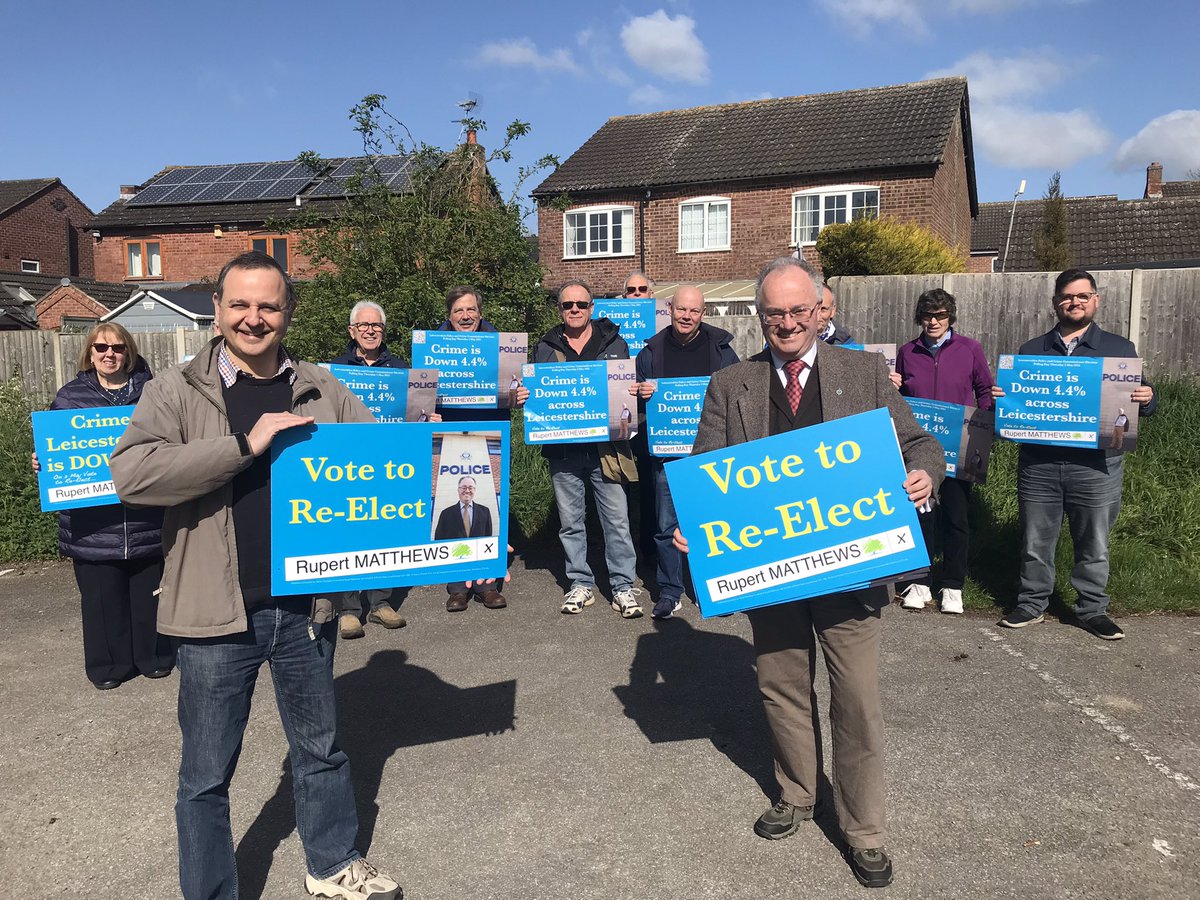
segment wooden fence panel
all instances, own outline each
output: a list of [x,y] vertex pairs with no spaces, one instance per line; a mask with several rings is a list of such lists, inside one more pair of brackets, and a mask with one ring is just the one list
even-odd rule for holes
[[1197,306],[1200,299],[1200,268],[1140,270],[1140,300],[1138,349],[1145,362],[1147,372],[1152,378],[1164,375],[1195,377],[1200,375],[1200,318],[1197,314]]

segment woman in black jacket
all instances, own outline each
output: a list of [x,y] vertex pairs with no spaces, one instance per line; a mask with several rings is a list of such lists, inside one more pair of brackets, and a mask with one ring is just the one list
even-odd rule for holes
[[[59,552],[72,559],[82,602],[82,624],[86,675],[99,690],[110,690],[140,674],[156,679],[169,675],[174,665],[174,649],[169,639],[157,634],[157,591],[162,573],[163,559],[161,540],[162,511],[158,509],[133,509],[117,504],[63,510],[59,515]],[[104,322],[91,329],[81,355],[78,375],[59,390],[51,406],[51,410],[135,405],[152,374],[137,350],[132,336],[120,325]],[[34,469],[39,468],[36,452],[33,456]]]

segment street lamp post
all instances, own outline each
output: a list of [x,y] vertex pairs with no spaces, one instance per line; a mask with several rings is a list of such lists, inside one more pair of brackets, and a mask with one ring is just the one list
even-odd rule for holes
[[1018,198],[1025,192],[1026,184],[1026,180],[1022,179],[1014,195],[1012,207],[1001,269],[1001,273],[1005,273],[1006,267],[1007,259],[1015,215],[1016,206]]

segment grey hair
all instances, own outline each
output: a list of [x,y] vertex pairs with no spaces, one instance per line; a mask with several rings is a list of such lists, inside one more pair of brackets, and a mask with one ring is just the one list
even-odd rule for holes
[[639,269],[635,269],[628,274],[623,282],[623,286],[627,287],[630,279],[638,276],[645,278],[650,288],[656,287],[655,281],[643,271]]
[[823,294],[824,285],[822,277],[812,265],[803,259],[799,259],[789,256],[782,256],[772,260],[763,267],[757,278],[755,288],[755,302],[756,308],[761,308],[764,282],[772,273],[791,268],[798,268],[807,274],[814,287],[814,295],[819,302]]
[[365,309],[369,309],[377,311],[380,315],[382,324],[386,325],[386,313],[383,307],[379,304],[373,301],[367,300],[361,300],[352,307],[350,314],[350,324],[355,324],[355,320],[359,312]]

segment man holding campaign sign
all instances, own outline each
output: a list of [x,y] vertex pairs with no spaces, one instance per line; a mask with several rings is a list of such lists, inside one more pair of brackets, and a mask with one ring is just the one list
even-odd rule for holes
[[[1110,599],[1106,592],[1109,573],[1108,537],[1122,507],[1123,451],[1131,449],[1137,432],[1123,433],[1130,418],[1125,410],[1144,416],[1153,413],[1157,402],[1151,386],[1142,377],[1136,347],[1129,340],[1101,329],[1095,322],[1101,299],[1093,276],[1083,269],[1068,269],[1056,277],[1052,302],[1058,324],[1049,332],[1024,344],[1016,357],[1000,357],[996,428],[1001,435],[1022,441],[1017,470],[1022,539],[1020,590],[1016,607],[999,621],[1001,626],[1016,629],[1043,622],[1055,581],[1055,552],[1065,511],[1075,551],[1071,582],[1078,593],[1074,611],[1081,626],[1103,640],[1120,640],[1125,633],[1107,614]],[[1111,433],[1116,424],[1122,428],[1121,447],[1111,447]]]
[[[768,349],[750,360],[715,372],[710,381],[692,458],[666,465],[681,523],[676,543],[690,558],[703,610],[710,590],[725,591],[731,602],[712,605],[712,609],[748,608],[757,658],[758,680],[772,734],[781,799],[755,822],[755,833],[770,840],[788,837],[812,816],[817,793],[820,739],[814,727],[813,669],[817,642],[823,648],[830,680],[836,806],[852,870],[861,884],[880,888],[892,880],[892,865],[885,848],[882,716],[879,691],[880,611],[889,602],[886,588],[871,583],[929,563],[923,548],[917,545],[915,507],[927,503],[943,476],[944,461],[937,441],[921,430],[891,383],[880,357],[818,342],[821,281],[810,264],[786,256],[767,265],[757,279],[756,303]],[[774,605],[753,608],[758,592]],[[706,579],[703,569],[727,573]],[[782,602],[788,595],[810,599]]]
[[[940,535],[943,553],[940,611],[950,614],[963,614],[962,591],[966,576],[969,540],[969,499],[972,482],[983,478],[978,472],[990,440],[990,434],[977,464],[969,464],[980,443],[970,444],[971,430],[978,418],[966,410],[991,410],[993,380],[981,344],[957,331],[957,298],[939,287],[920,294],[912,317],[922,333],[899,348],[896,366],[900,393],[909,399],[922,426],[954,447],[947,455],[946,477],[942,482],[935,507],[921,515],[922,533],[930,556]],[[932,601],[932,573],[928,573],[901,588],[901,606],[919,611]],[[959,463],[960,448],[967,447],[967,458]],[[973,429],[978,432],[985,421]]]
[[[680,608],[684,577],[683,555],[673,546],[673,535],[678,523],[664,468],[664,461],[690,454],[708,379],[714,372],[738,362],[730,333],[703,322],[705,303],[701,290],[693,285],[681,285],[669,301],[670,325],[652,337],[636,357],[637,384],[630,389],[645,407],[648,432],[647,436],[654,487],[657,525],[655,536],[659,596],[652,611],[654,618],[667,619]],[[677,422],[684,419],[693,424],[682,426]]]

